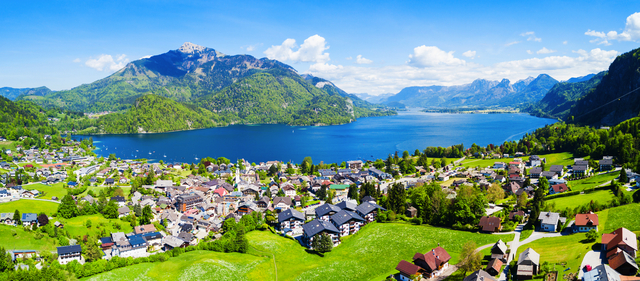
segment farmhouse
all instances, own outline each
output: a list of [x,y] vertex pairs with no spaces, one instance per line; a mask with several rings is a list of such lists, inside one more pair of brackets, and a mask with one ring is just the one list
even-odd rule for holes
[[592,229],[598,230],[599,221],[598,220],[598,215],[593,213],[588,213],[590,214],[576,214],[575,219],[575,221],[573,229],[574,232],[587,232],[591,230]]
[[635,234],[629,230],[625,228],[620,228],[610,233],[602,235],[602,239],[603,251],[605,251],[608,258],[618,253],[623,251],[628,253],[631,257],[635,258],[637,249],[637,238]]
[[566,218],[562,217],[561,218],[559,213],[547,212],[541,212],[538,219],[540,220],[541,228],[544,231],[553,232],[557,231],[559,222],[564,224],[566,222]]
[[401,260],[395,269],[399,271],[399,272],[398,276],[400,281],[412,281],[414,276],[420,275],[424,273],[424,270],[420,267],[404,260]]
[[59,263],[63,265],[68,263],[74,260],[76,260],[80,262],[82,260],[81,251],[81,246],[79,245],[70,245],[72,246],[67,246],[57,247],[58,261]]
[[498,217],[496,217],[482,216],[478,225],[484,233],[485,232],[491,232],[489,233],[495,232],[499,232],[502,228],[501,223],[501,219]]
[[540,255],[531,248],[527,248],[524,252],[521,253],[517,262],[517,274],[518,280],[528,279],[532,279],[533,276],[538,274],[540,263]]
[[448,262],[451,258],[451,257],[446,250],[439,246],[424,254],[416,253],[413,258],[414,264],[419,266],[424,269],[425,273],[422,275],[427,278],[431,278],[440,275],[443,271],[447,269],[449,265]]

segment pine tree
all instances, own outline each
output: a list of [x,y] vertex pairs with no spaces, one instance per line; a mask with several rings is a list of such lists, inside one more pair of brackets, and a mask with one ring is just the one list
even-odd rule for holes
[[16,224],[17,225],[21,225],[22,223],[21,219],[21,215],[19,211],[19,210],[16,209],[14,213],[13,219]]

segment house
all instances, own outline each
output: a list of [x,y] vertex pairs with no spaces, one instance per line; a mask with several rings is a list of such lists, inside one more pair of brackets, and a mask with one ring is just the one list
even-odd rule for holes
[[160,232],[150,232],[142,234],[142,236],[150,247],[157,249],[161,248],[163,236]]
[[529,174],[531,178],[539,178],[541,175],[543,171],[541,167],[534,167],[530,169]]
[[507,166],[507,164],[503,162],[495,162],[492,168],[495,169],[505,169]]
[[424,270],[420,267],[404,260],[401,260],[395,269],[399,271],[398,278],[401,281],[410,281],[414,280],[415,275],[416,276],[424,274]]
[[273,206],[275,210],[286,210],[292,207],[293,206],[292,199],[293,198],[289,197],[285,196],[286,197],[275,197],[273,200],[273,202],[272,206]]
[[118,208],[118,212],[119,214],[118,218],[120,218],[128,216],[131,212],[131,211],[127,206],[123,206],[125,207]]
[[449,267],[448,261],[452,258],[451,257],[446,250],[439,246],[424,254],[418,253],[414,254],[413,260],[414,264],[419,266],[426,272],[422,275],[426,278],[431,278],[439,275]]
[[198,206],[204,201],[203,198],[195,194],[190,194],[186,195],[180,195],[176,198],[176,202],[175,205],[177,210],[183,212],[196,208]]
[[38,252],[35,250],[9,250],[8,253],[11,257],[11,260],[15,262],[17,259],[22,258],[34,258],[38,256]]
[[312,244],[314,237],[319,234],[324,233],[330,236],[335,247],[340,243],[339,236],[339,231],[331,222],[316,219],[303,225],[303,236],[301,240],[302,244],[310,248]]
[[65,246],[57,247],[58,261],[59,263],[63,265],[75,260],[79,262],[82,260],[81,251],[81,246],[79,245],[73,245],[69,246]]
[[5,198],[9,196],[9,192],[5,189],[0,189],[0,198]]
[[487,264],[486,268],[486,272],[493,276],[496,276],[500,274],[501,266],[502,268],[503,263],[501,259],[493,259]]
[[588,166],[586,165],[574,165],[573,168],[573,175],[578,176],[583,176],[587,174]]
[[491,233],[500,231],[502,227],[501,224],[501,219],[498,217],[482,216],[478,225],[481,229],[481,231],[486,232],[491,232]]
[[364,225],[364,219],[360,216],[354,212],[345,210],[342,210],[331,216],[330,221],[338,228],[340,237],[357,233],[362,225]]
[[115,182],[116,181],[112,178],[107,178],[106,180],[105,178],[104,184],[107,185],[113,185]]
[[620,274],[614,270],[608,265],[602,264],[595,267],[591,270],[584,273],[582,280],[585,281],[621,281]]
[[468,276],[463,279],[463,281],[497,281],[496,279],[487,272],[483,270],[477,270]]
[[630,256],[627,252],[622,251],[608,258],[609,266],[622,275],[633,276],[637,274],[638,270],[638,266],[636,263],[634,258]]
[[355,160],[351,161],[347,161],[347,166],[349,169],[356,170],[361,170],[363,162],[360,160]]
[[568,191],[568,186],[564,183],[560,184],[552,185],[549,190],[549,193],[550,195],[562,193]]
[[551,167],[549,169],[550,172],[553,172],[557,174],[559,176],[557,177],[562,177],[563,173],[564,167],[563,165],[551,165]]
[[493,246],[491,249],[491,258],[494,259],[501,259],[505,261],[507,260],[507,246],[500,238]]
[[406,216],[410,218],[411,218],[415,217],[417,213],[417,209],[414,207],[412,206],[408,208],[407,209],[405,213]]
[[110,198],[110,201],[114,201],[119,205],[117,206],[121,207],[125,206],[126,202],[125,198],[122,196],[115,196]]
[[189,243],[177,237],[173,236],[166,236],[164,239],[165,252],[166,251],[176,248],[182,248],[188,246]]
[[592,229],[598,230],[599,221],[598,220],[598,215],[593,213],[589,213],[587,214],[576,214],[575,218],[575,222],[573,226],[573,231],[576,232],[587,232],[591,230]]
[[289,184],[286,184],[282,189],[285,195],[285,196],[290,197],[294,197],[296,195],[296,191],[295,187]]
[[519,223],[523,221],[517,221],[517,218],[518,216],[522,218],[520,219],[523,220],[525,216],[525,212],[522,210],[520,210],[516,211],[514,210],[509,213],[509,220],[514,221]]
[[632,258],[636,258],[637,244],[637,239],[636,235],[632,232],[625,228],[619,228],[611,233],[607,233],[602,235],[602,241],[603,249],[606,253],[606,257],[608,258],[622,251],[627,252]]
[[611,159],[603,158],[603,159],[599,161],[600,169],[600,171],[607,171],[612,169],[613,165],[613,160]]
[[341,210],[340,208],[334,205],[330,204],[323,204],[315,209],[316,217],[317,219],[325,221],[330,221],[330,217],[335,214]]
[[542,161],[540,157],[537,155],[531,155],[529,159],[529,166],[534,167],[540,166]]
[[294,209],[288,209],[283,211],[278,214],[278,227],[280,231],[289,232],[286,230],[290,230],[296,233],[300,232],[305,221],[305,215],[300,212]]
[[566,218],[562,217],[561,218],[559,213],[547,212],[540,212],[539,218],[540,222],[540,226],[542,231],[554,232],[558,230],[558,223],[562,223],[563,225],[566,221]]
[[335,197],[343,197],[347,195],[349,186],[348,184],[331,184],[329,188],[331,190],[334,192],[335,192]]
[[524,252],[521,253],[518,259],[517,264],[517,273],[516,273],[518,280],[531,279],[533,278],[533,276],[538,274],[540,263],[540,255],[531,248],[527,248]]
[[540,177],[544,177],[548,179],[549,180],[556,179],[558,178],[558,174],[554,172],[550,171],[543,171],[540,175]]
[[386,211],[386,209],[380,206],[375,203],[372,203],[367,201],[359,205],[356,209],[356,213],[365,219],[365,224],[375,221],[376,218],[379,211]]
[[354,212],[356,211],[357,205],[354,200],[350,200],[352,201],[342,201],[339,203],[334,206],[336,206],[342,210],[346,210]]
[[145,224],[147,225],[142,225],[134,227],[134,230],[135,234],[141,234],[157,232],[157,231],[154,225],[152,224]]
[[33,213],[24,213],[22,214],[22,218],[21,220],[24,226],[28,226],[37,224],[38,223],[37,218],[37,214]]

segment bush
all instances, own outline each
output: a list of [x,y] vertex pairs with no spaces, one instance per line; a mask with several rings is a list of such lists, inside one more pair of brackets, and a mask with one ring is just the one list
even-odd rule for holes
[[411,218],[410,222],[413,224],[417,225],[421,225],[422,223],[422,218],[418,217],[413,217],[415,218]]

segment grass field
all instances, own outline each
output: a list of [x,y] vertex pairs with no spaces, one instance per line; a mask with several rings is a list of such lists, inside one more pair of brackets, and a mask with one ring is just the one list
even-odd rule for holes
[[552,165],[561,165],[565,166],[574,164],[574,158],[572,153],[566,152],[562,152],[564,153],[554,153],[550,154],[540,155],[541,158],[546,158],[546,165],[547,169]]
[[126,268],[95,276],[88,280],[127,280],[133,277],[126,272],[134,272],[143,274],[140,279],[163,280],[173,280],[177,279],[192,280],[274,280],[276,275],[273,258],[277,267],[277,280],[384,280],[387,275],[395,273],[395,267],[401,259],[410,260],[416,252],[426,252],[439,244],[448,251],[452,257],[451,263],[457,263],[462,245],[461,241],[475,241],[478,246],[495,243],[499,237],[508,242],[513,239],[513,234],[499,236],[458,231],[427,226],[416,226],[398,223],[390,224],[373,223],[365,227],[357,234],[344,239],[341,245],[335,248],[323,257],[308,252],[296,241],[278,236],[268,232],[254,231],[247,234],[250,244],[249,254],[230,254],[206,252],[197,252],[186,254],[161,264],[138,265],[130,271]]
[[61,200],[67,193],[67,189],[66,191],[63,187],[63,183],[58,183],[51,185],[46,185],[40,183],[34,184],[24,186],[25,189],[35,189],[43,193],[43,195],[37,198],[46,199],[50,199],[54,196],[58,198],[58,200]]
[[605,183],[608,183],[619,176],[619,173],[610,173],[608,174],[602,174],[594,176],[589,178],[573,181],[568,181],[568,186],[574,191],[581,191],[588,188],[599,186]]
[[[628,229],[637,233],[640,232],[640,203],[633,203],[626,205],[617,207],[598,212],[601,226],[604,225],[604,233],[609,233],[621,227],[624,227]],[[603,224],[603,219],[605,220]]]
[[590,203],[592,200],[600,202],[602,204],[607,203],[614,198],[613,192],[610,190],[598,190],[593,192],[584,194],[579,194],[571,196],[557,198],[545,201],[546,204],[555,204],[556,210],[563,210],[568,207],[573,209],[575,207]]
[[[89,186],[85,192],[79,195],[80,199],[81,198],[87,195],[89,191],[89,190],[93,190],[93,192],[97,195],[98,195],[100,190],[107,188],[106,186]],[[129,198],[130,189],[131,191],[131,186],[121,186],[119,187],[123,190],[125,197]]]
[[599,247],[599,245],[594,242],[586,242],[586,233],[580,233],[564,236],[539,239],[527,244],[518,246],[517,257],[526,249],[531,248],[540,254],[540,262],[559,263],[567,263],[564,267],[559,265],[555,266],[557,271],[562,272],[567,268],[572,268],[567,272],[577,272],[581,264],[584,255],[594,247]]
[[[7,250],[27,250],[50,251],[56,251],[56,241],[46,235],[40,239],[35,239],[35,233],[26,231],[21,227],[16,227],[0,224],[0,246],[4,247]],[[16,236],[12,235],[15,230]]]
[[[100,234],[103,228],[107,233],[116,232],[121,232],[128,233],[134,231],[130,224],[124,221],[117,219],[108,219],[104,218],[100,213],[95,215],[82,216],[69,219],[65,219],[61,218],[57,219],[64,224],[65,228],[69,233],[72,237],[86,235],[84,234],[96,235]],[[91,220],[91,228],[86,228],[84,223],[88,220]],[[115,222],[121,225],[121,229],[119,230],[113,227],[113,222]],[[102,222],[105,226],[99,226]]]
[[47,201],[31,200],[22,199],[20,200],[4,203],[0,203],[0,213],[13,213],[17,209],[22,213],[34,213],[38,214],[41,212],[45,212],[48,216],[56,212],[59,204],[57,203]]
[[529,237],[530,237],[534,230],[532,229],[525,229],[521,231],[520,237],[519,241],[523,241]]
[[[469,167],[474,168],[479,166],[479,167],[485,169],[483,168],[491,167],[493,166],[495,162],[503,162],[507,163],[513,160],[513,158],[505,158],[503,159],[466,159],[461,162],[463,167]],[[522,157],[524,161],[528,160],[528,156],[526,157]]]
[[[552,154],[538,155],[542,158],[546,158],[546,166],[549,167],[552,165],[572,165],[574,162],[573,158],[573,154],[566,152],[562,153],[554,153]],[[462,167],[475,167],[479,166],[482,168],[493,166],[495,162],[503,162],[507,163],[513,160],[513,158],[505,158],[501,159],[466,159],[462,161]],[[519,157],[526,161],[529,159],[529,155],[524,157]]]

